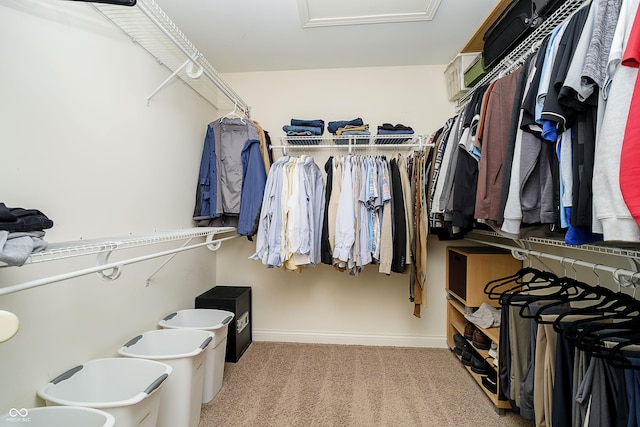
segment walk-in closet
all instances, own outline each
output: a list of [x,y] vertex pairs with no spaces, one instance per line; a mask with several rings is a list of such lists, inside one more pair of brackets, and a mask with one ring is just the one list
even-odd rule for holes
[[[77,417],[59,425],[168,427],[401,425],[406,426],[640,426],[635,400],[639,384],[640,238],[635,159],[639,23],[638,0],[513,0],[336,3],[310,0],[261,2],[149,0],[0,0],[1,54],[5,58],[0,76],[0,140],[3,163],[0,179],[0,425],[54,425],[54,417]],[[534,16],[499,55],[482,49],[497,24],[525,2]],[[155,335],[193,339],[193,352],[176,363],[159,354],[133,354]],[[115,374],[89,375],[95,361],[114,365],[124,360],[140,364],[121,379]],[[181,315],[215,314],[214,326],[184,325]],[[125,393],[141,388],[134,399],[115,399],[109,388]],[[77,383],[89,388],[71,398]]]

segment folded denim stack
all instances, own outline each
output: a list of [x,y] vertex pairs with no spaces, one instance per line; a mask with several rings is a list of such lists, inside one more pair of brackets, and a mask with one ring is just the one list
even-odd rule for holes
[[414,131],[411,127],[400,124],[393,125],[389,123],[385,123],[378,127],[377,135],[381,136],[385,136],[385,138],[377,138],[375,142],[377,144],[399,144],[407,141],[412,138],[386,138],[386,136],[393,135],[413,135]]
[[[368,124],[365,124],[361,118],[355,118],[357,119],[349,120],[335,121],[329,122],[327,128],[329,132],[339,137],[334,139],[336,144],[348,144],[351,139],[351,143],[362,144],[368,144],[370,133]],[[347,138],[352,136],[355,138]]]
[[296,119],[292,118],[290,124],[282,127],[288,137],[311,137],[309,138],[301,138],[291,139],[287,142],[291,144],[318,144],[321,139],[320,137],[324,131],[324,121],[320,119],[307,120],[301,119]]

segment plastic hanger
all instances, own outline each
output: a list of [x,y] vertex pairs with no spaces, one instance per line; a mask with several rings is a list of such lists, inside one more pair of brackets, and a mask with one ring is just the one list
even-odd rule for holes
[[238,113],[237,110],[238,105],[236,100],[234,100],[234,109],[230,112],[223,116],[223,118],[240,118],[241,122],[244,124],[246,123],[244,119],[244,116]]

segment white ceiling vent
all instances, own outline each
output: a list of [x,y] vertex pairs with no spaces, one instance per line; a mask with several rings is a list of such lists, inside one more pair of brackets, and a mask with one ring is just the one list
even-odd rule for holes
[[303,28],[330,26],[367,24],[418,21],[428,21],[433,19],[441,0],[308,0],[298,0],[299,11]]

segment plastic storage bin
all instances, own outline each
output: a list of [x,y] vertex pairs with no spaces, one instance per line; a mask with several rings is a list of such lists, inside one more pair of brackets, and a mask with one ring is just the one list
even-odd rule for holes
[[160,360],[173,368],[173,372],[167,381],[160,402],[157,427],[197,427],[200,417],[204,375],[205,350],[213,339],[213,334],[203,330],[187,329],[160,329],[146,332],[132,339],[119,349],[118,353],[123,356],[156,360]]
[[69,427],[73,426],[90,427],[113,427],[115,424],[115,418],[110,414],[104,411],[86,407],[58,406],[50,406],[48,407],[24,408],[12,408],[9,413],[0,415],[0,427],[15,426],[20,425],[32,427]]
[[234,313],[225,310],[209,309],[185,309],[170,314],[164,317],[158,324],[163,328],[172,329],[181,328],[205,330],[214,334],[214,340],[208,347],[206,354],[202,403],[207,403],[212,400],[222,387],[224,372],[224,367],[227,343],[228,327],[234,317]]
[[118,358],[105,358],[92,360],[67,371],[40,388],[37,393],[45,401],[47,406],[63,405],[88,407],[102,410],[114,416],[117,427],[156,427],[160,399],[163,384],[172,372],[172,367],[164,363],[142,359]]
[[458,54],[447,66],[445,70],[445,75],[447,87],[447,93],[449,101],[454,101],[458,99],[468,91],[468,89],[465,85],[464,80],[464,72],[467,68],[478,57],[479,53],[466,53],[462,54]]

